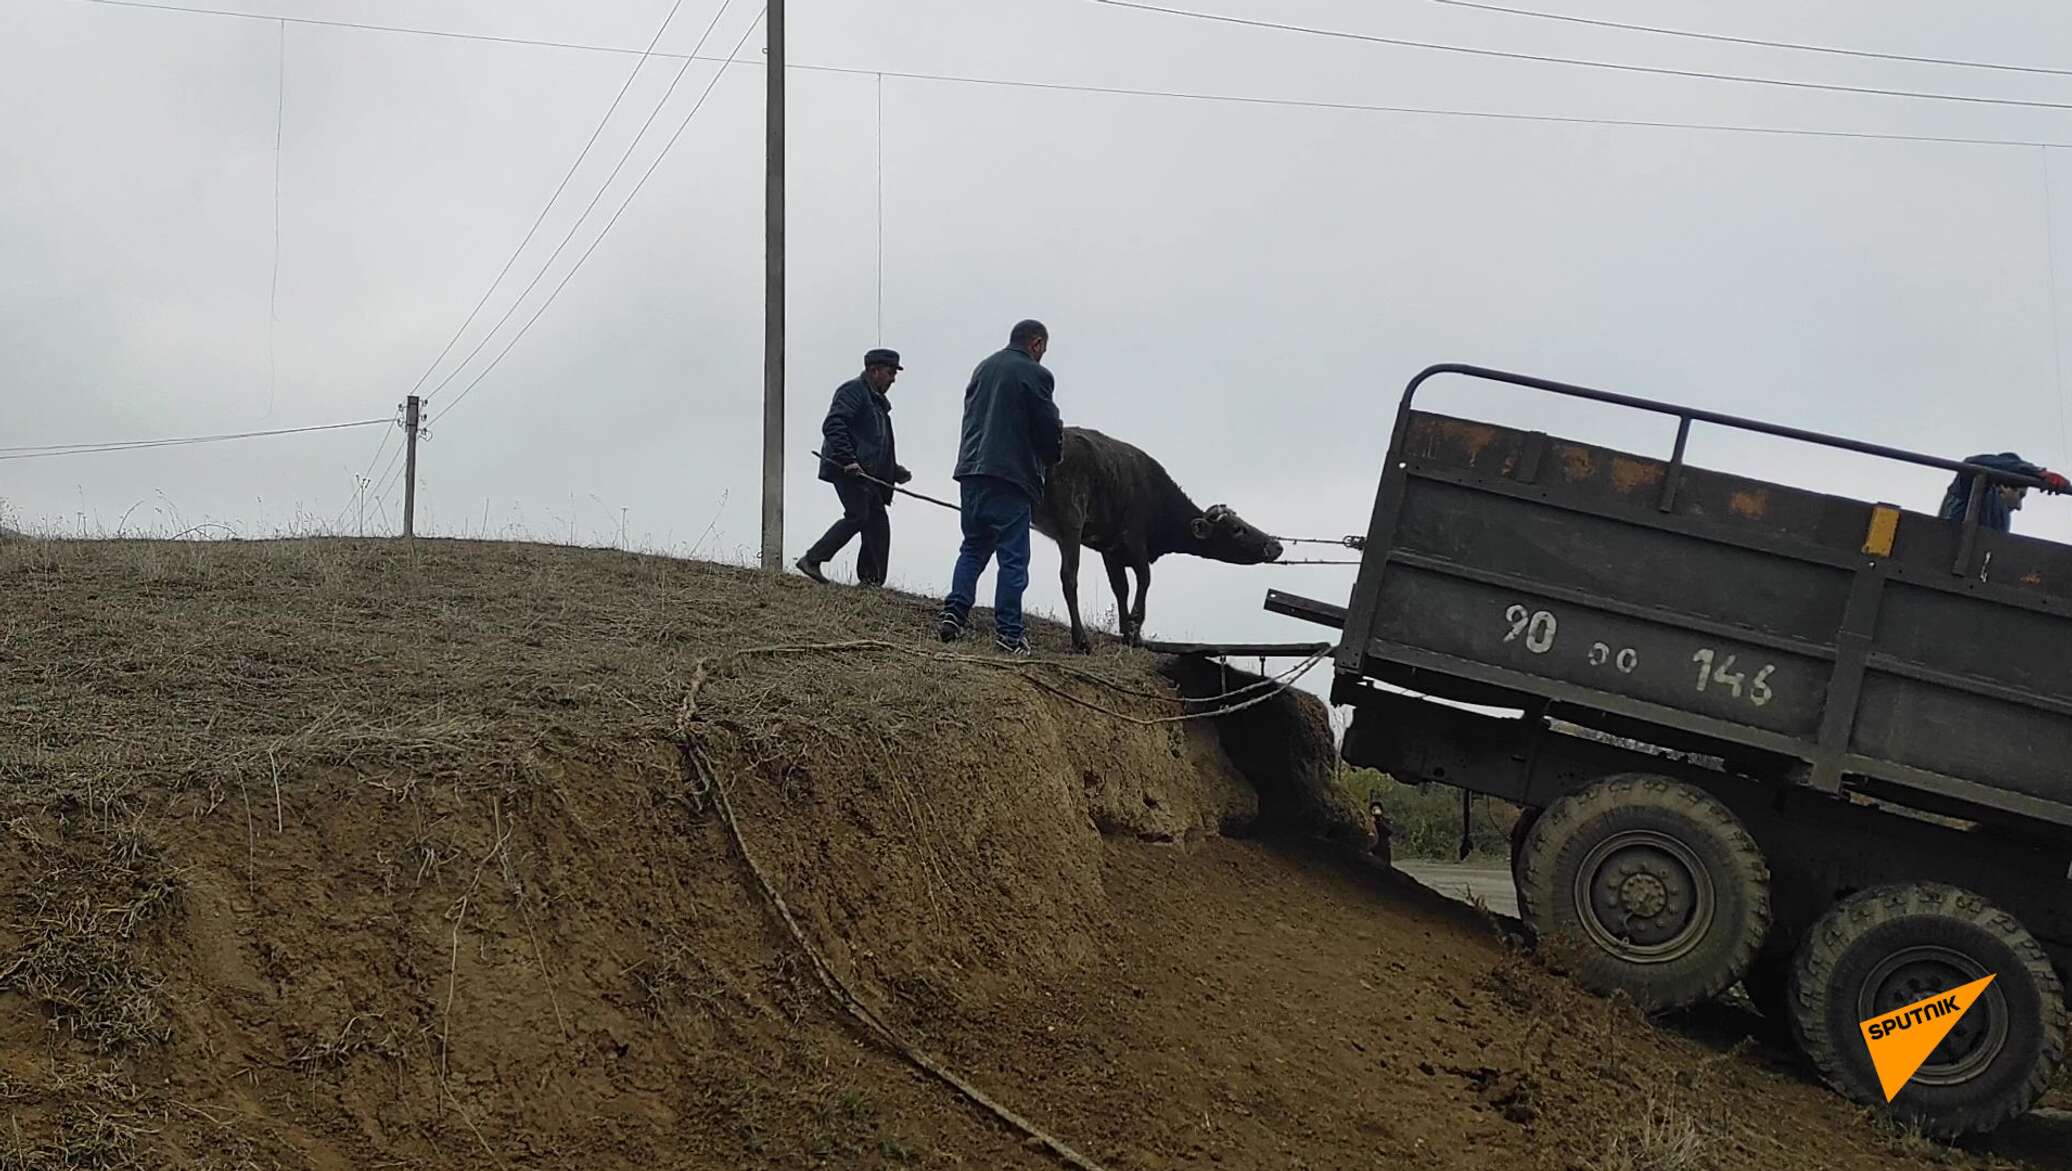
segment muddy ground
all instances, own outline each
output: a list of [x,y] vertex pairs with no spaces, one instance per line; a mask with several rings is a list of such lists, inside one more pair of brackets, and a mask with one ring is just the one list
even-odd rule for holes
[[1104,1167],[1872,1168],[2054,1164],[2072,1137],[2058,1116],[2024,1120],[1975,1149],[1951,1150],[1891,1130],[1817,1086],[1727,1007],[1652,1025],[1619,1003],[1590,998],[1507,944],[1494,923],[1350,856],[1346,825],[1306,783],[1328,749],[1299,745],[1287,775],[1259,776],[1273,743],[1320,734],[1321,712],[1293,701],[1243,722],[1160,722],[1190,712],[1152,657],[1112,648],[1068,659],[1061,631],[1036,632],[1043,661],[1023,668],[925,639],[928,602],[622,553],[463,543],[93,544],[26,541],[0,545],[0,1106],[0,1168],[1034,1168],[1060,1165],[863,1031],[836,1007],[741,859],[715,791],[686,760],[709,758],[742,832],[815,953],[891,1029]]

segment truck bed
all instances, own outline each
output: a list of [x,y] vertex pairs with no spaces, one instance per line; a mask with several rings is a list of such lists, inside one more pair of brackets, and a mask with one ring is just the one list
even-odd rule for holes
[[1783,772],[1828,792],[1857,787],[1892,800],[2072,827],[2072,674],[2072,547],[1965,527],[1941,518],[1688,466],[1679,457],[1653,458],[1518,429],[1410,409],[1405,399],[1356,586],[1347,607],[1276,593],[1268,608],[1346,630],[1337,661],[1343,683],[1374,680],[1462,701],[1546,710],[1575,722],[1682,747],[1780,762]]

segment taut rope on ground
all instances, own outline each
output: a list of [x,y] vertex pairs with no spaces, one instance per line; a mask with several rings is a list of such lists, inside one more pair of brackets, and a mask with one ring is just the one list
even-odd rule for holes
[[[1080,706],[1122,721],[1142,726],[1189,722],[1220,717],[1256,706],[1285,692],[1332,652],[1327,648],[1273,677],[1259,679],[1213,696],[1196,699],[1159,695],[1130,689],[1117,682],[1054,660],[993,657],[926,650],[885,640],[865,639],[813,644],[777,644],[740,648],[698,660],[676,720],[679,733],[685,733],[698,714],[696,697],[714,670],[726,661],[750,657],[811,654],[836,654],[871,651],[901,654],[926,660],[979,666],[1021,673],[1032,686]],[[1036,670],[1050,670],[1129,696],[1181,703],[1219,703],[1265,689],[1236,704],[1172,716],[1144,717],[1116,711],[1073,695],[1033,676]]]

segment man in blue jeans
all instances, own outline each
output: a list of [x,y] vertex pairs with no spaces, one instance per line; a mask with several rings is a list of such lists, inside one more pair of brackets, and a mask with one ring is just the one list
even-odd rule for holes
[[1043,494],[1048,474],[1062,456],[1062,422],[1053,400],[1054,377],[1040,365],[1048,347],[1047,329],[1039,322],[1027,319],[1014,326],[1008,347],[984,360],[975,370],[965,395],[959,455],[954,474],[960,485],[963,540],[949,593],[937,623],[938,634],[946,643],[961,638],[976,596],[978,581],[989,560],[998,559],[995,601],[996,646],[1005,653],[1026,658],[1030,653],[1023,626],[1022,597],[1027,585],[1032,511]]

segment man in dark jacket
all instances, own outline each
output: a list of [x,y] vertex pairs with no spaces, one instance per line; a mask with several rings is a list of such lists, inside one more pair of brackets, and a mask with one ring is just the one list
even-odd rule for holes
[[1062,422],[1053,400],[1054,378],[1041,364],[1048,347],[1047,329],[1038,321],[1026,320],[1014,326],[1008,347],[981,362],[974,372],[965,395],[959,456],[954,474],[960,485],[963,540],[950,591],[938,620],[938,634],[946,642],[961,637],[986,563],[998,557],[995,605],[996,646],[1007,654],[1028,656],[1021,602],[1027,584],[1032,511],[1044,492],[1047,476],[1062,456]]
[[863,374],[839,387],[823,423],[823,442],[819,478],[833,485],[843,507],[843,516],[796,563],[796,569],[815,582],[827,583],[821,567],[860,532],[862,541],[856,565],[859,584],[882,587],[888,570],[890,533],[887,509],[895,496],[891,489],[870,480],[902,485],[913,478],[897,461],[888,393],[902,367],[896,351],[875,348],[865,354]]
[[[1980,528],[2003,532],[2010,531],[2012,512],[2020,510],[2027,491],[2027,486],[1994,482],[1981,497],[1978,521]],[[2065,477],[2029,462],[2012,452],[1971,456],[1966,462],[1997,470],[2010,472],[2043,480],[2048,492],[2061,493],[2072,487]],[[1939,514],[1944,520],[1963,521],[1967,507],[1973,479],[1972,474],[1959,472],[1946,490]]]

